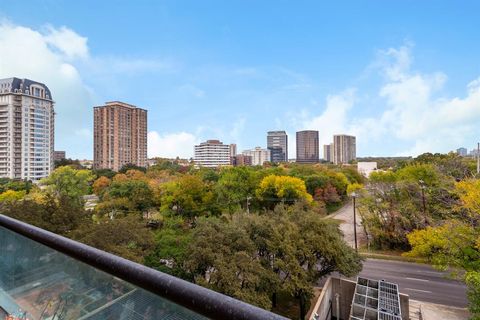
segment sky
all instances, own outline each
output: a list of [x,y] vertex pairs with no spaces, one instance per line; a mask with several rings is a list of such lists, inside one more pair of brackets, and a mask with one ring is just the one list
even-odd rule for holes
[[120,100],[148,110],[148,156],[192,158],[194,145],[208,139],[219,139],[225,143],[237,143],[239,151],[259,146],[266,147],[266,133],[270,130],[286,130],[289,136],[289,157],[295,158],[295,132],[304,129],[319,130],[320,145],[331,143],[333,134],[352,134],[357,136],[357,156],[413,156],[426,152],[447,152],[462,147],[473,148],[480,139],[480,1],[405,0],[401,1],[248,1],[92,1],[28,0],[20,2],[0,0],[0,78],[14,77],[27,78],[44,83],[49,87],[56,102],[55,149],[67,151],[67,157],[85,159],[93,158],[93,107],[107,101]]

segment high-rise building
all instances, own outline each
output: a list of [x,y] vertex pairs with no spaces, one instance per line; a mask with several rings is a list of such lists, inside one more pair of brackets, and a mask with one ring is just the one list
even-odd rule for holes
[[133,105],[117,101],[111,101],[102,106],[94,107],[94,168],[99,169],[110,169],[116,171],[120,170],[125,164],[133,164],[138,166],[145,167],[147,158],[147,110],[139,108]]
[[59,161],[66,159],[66,152],[64,151],[54,151],[53,158],[54,162]]
[[195,145],[194,150],[194,160],[195,164],[205,167],[214,167],[230,165],[231,163],[231,149],[230,145],[224,144],[218,140],[208,140],[205,142],[203,142],[199,145]]
[[53,168],[54,136],[54,102],[49,88],[44,84],[27,79],[14,78],[0,79],[0,176],[15,179],[26,179],[35,182],[49,175]]
[[266,162],[269,162],[271,158],[270,150],[266,149],[262,149],[261,147],[256,147],[255,149],[247,150],[243,151],[242,154],[246,156],[250,156],[252,158],[251,163],[253,165],[262,165]]
[[324,155],[323,159],[328,162],[333,162],[333,148],[334,150],[333,142],[332,144],[328,144],[323,146],[323,155]]
[[464,157],[468,155],[468,151],[467,148],[461,147],[462,148],[458,148],[456,152],[457,152],[458,155]]
[[233,157],[237,155],[237,145],[235,144],[230,144],[229,149],[230,157]]
[[271,157],[270,161],[275,162],[284,162],[288,161],[288,137],[285,131],[269,131],[267,134],[267,149],[270,149]]
[[351,161],[356,159],[356,137],[348,135],[340,134],[333,137],[334,141],[333,160],[334,164],[345,164]]
[[306,130],[304,131],[300,131],[296,133],[296,162],[303,163],[315,163],[319,161],[319,132],[312,130]]
[[230,165],[235,165],[235,157],[237,154],[237,145],[235,144],[230,144],[229,147]]

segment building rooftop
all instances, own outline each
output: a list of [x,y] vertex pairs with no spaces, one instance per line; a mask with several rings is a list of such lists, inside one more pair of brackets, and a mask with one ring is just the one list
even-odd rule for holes
[[146,109],[140,108],[134,105],[127,103],[119,101],[108,101],[104,103],[106,104],[104,105],[94,107],[97,108],[102,108],[108,106],[120,106],[134,109],[138,109],[142,110],[147,111]]
[[0,79],[0,94],[5,93],[19,93],[26,94],[27,90],[29,92],[31,84],[41,86],[45,91],[47,101],[48,100],[54,100],[49,89],[45,84],[39,82],[24,78],[23,79],[15,77],[8,78]]
[[213,140],[208,140],[205,142],[201,142],[200,145],[213,144],[217,144],[219,145],[224,143],[219,140],[217,140],[211,139]]

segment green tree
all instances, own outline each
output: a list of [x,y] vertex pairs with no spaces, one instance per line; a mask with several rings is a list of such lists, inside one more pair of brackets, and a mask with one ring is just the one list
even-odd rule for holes
[[186,271],[184,267],[184,262],[187,257],[187,249],[192,240],[192,232],[189,226],[189,224],[180,217],[170,217],[165,220],[161,229],[155,232],[155,247],[152,253],[146,257],[145,263],[148,266],[184,279],[192,281],[191,274]]
[[2,193],[9,190],[18,191],[24,191],[27,193],[29,193],[33,186],[31,181],[23,180],[15,180],[7,178],[0,178],[0,193]]
[[385,249],[409,249],[407,234],[413,230],[422,228],[450,218],[455,215],[455,211],[458,201],[458,197],[454,189],[454,181],[452,177],[445,176],[433,164],[411,164],[395,172],[391,171],[372,173],[367,186],[368,192],[363,193],[359,203],[359,212],[362,216],[363,223],[367,230],[373,237],[373,246]]
[[45,185],[48,192],[51,192],[54,196],[58,198],[62,196],[70,198],[73,201],[81,201],[81,197],[90,193],[91,191],[91,183],[94,179],[93,173],[89,170],[77,170],[65,165],[64,167],[60,167],[54,170],[48,177],[41,180],[41,184]]
[[74,239],[99,249],[118,255],[122,257],[136,262],[143,263],[146,256],[150,255],[154,245],[154,240],[152,231],[147,228],[145,223],[140,217],[133,215],[128,215],[124,217],[117,217],[113,219],[105,218],[101,218],[98,223],[91,223],[83,226],[75,231],[72,235]]
[[73,201],[67,196],[60,195],[60,198],[55,198],[52,194],[47,194],[44,202],[40,203],[26,199],[22,201],[12,202],[5,202],[1,204],[1,210],[3,214],[61,235],[68,236],[73,231],[90,220],[89,214],[85,212],[82,205],[77,202]]
[[63,160],[58,160],[54,162],[54,167],[57,168],[64,166],[68,166],[74,169],[79,170],[84,169],[86,168],[81,165],[79,160],[65,159],[61,159]]
[[104,199],[108,201],[114,199],[128,199],[132,205],[136,210],[143,211],[149,208],[153,205],[153,194],[152,190],[147,182],[143,180],[134,180],[127,177],[126,179],[121,181],[115,180],[113,181],[105,192]]
[[116,172],[110,169],[95,169],[92,171],[94,175],[98,177],[102,177],[103,176],[108,178],[111,179],[116,175]]
[[292,206],[278,206],[276,210],[267,212],[261,215],[241,213],[236,213],[225,219],[201,219],[193,232],[193,240],[190,244],[185,264],[188,271],[192,273],[196,282],[226,294],[236,297],[265,308],[275,305],[277,292],[283,292],[299,300],[300,314],[302,320],[308,308],[308,302],[313,292],[313,285],[321,278],[335,271],[351,276],[361,271],[361,258],[345,243],[337,225],[332,221],[319,219],[317,214],[309,211],[303,206],[297,204]]
[[312,287],[318,280],[333,272],[338,272],[349,277],[358,273],[362,270],[361,258],[353,249],[346,244],[335,222],[318,218],[317,214],[307,211],[297,205],[286,210],[280,206],[273,215],[278,217],[273,234],[272,248],[275,259],[274,265],[281,282],[280,290],[285,291],[298,299],[300,310],[300,319],[304,319],[309,306],[309,301],[313,294]]
[[255,258],[257,250],[254,243],[248,236],[244,229],[236,223],[227,223],[215,218],[201,219],[195,229],[192,237],[196,240],[190,243],[185,264],[188,271],[193,274],[196,283],[264,308],[270,308],[270,299],[272,284],[275,280],[275,276],[270,270],[263,267],[260,259]]
[[247,204],[247,198],[253,197],[258,184],[259,184],[259,176],[257,172],[250,168],[246,167],[232,167],[230,168],[225,168],[221,170],[219,179],[215,186],[215,190],[218,196],[219,204],[229,212],[232,213],[240,208],[245,208]]
[[453,152],[446,154],[441,154],[437,153],[433,154],[429,153],[425,153],[421,155],[414,159],[414,163],[427,164],[432,164],[436,166],[444,174],[450,176],[458,180],[460,180],[473,177],[475,173],[475,162],[472,158],[463,157]]
[[157,193],[156,198],[160,201],[162,211],[174,213],[189,219],[192,219],[198,216],[211,214],[215,214],[219,211],[216,205],[215,193],[211,190],[211,184],[202,180],[199,176],[187,174],[178,178],[175,180],[162,184],[156,191]]
[[140,171],[144,173],[148,170],[144,167],[138,166],[134,164],[127,164],[123,166],[122,167],[119,171],[119,173],[125,173],[130,170],[135,170]]

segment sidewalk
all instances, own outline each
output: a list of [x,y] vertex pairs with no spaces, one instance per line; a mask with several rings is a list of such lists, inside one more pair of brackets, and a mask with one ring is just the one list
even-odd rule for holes
[[411,311],[418,310],[421,316],[418,318],[414,317],[410,311],[410,314],[411,319],[430,320],[467,320],[471,317],[467,309],[447,306],[419,301],[414,300],[410,300],[410,309]]

